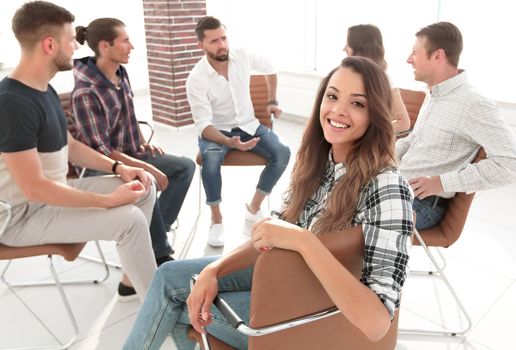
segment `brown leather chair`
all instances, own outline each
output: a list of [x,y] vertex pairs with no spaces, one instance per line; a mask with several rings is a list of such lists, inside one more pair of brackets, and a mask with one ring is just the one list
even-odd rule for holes
[[[256,263],[253,276],[253,285],[251,293],[250,320],[250,328],[265,330],[270,324],[275,326],[288,320],[285,330],[266,335],[249,337],[249,349],[254,350],[268,349],[273,350],[343,349],[380,350],[394,349],[396,344],[399,310],[395,312],[395,317],[387,334],[379,342],[372,342],[337,310],[334,315],[290,329],[291,320],[307,315],[323,312],[334,307],[333,303],[320,283],[299,254],[291,251],[276,249],[272,249],[259,257]],[[361,275],[364,250],[364,242],[361,226],[339,233],[322,235],[320,239],[344,266],[358,279]],[[232,348],[209,336],[211,350],[231,349]],[[189,336],[202,344],[200,335],[191,328]]]
[[[476,193],[458,193],[449,201],[447,209],[442,219],[436,226],[419,232],[423,240],[427,246],[440,247],[447,248],[457,241],[461,234],[465,225],[469,210],[474,197]],[[486,155],[484,150],[480,149],[473,163],[475,163],[483,159],[485,159]],[[420,242],[416,240],[413,244],[420,244]]]
[[[417,275],[424,275],[440,278],[449,291],[466,320],[466,324],[461,330],[447,330],[439,331],[419,329],[400,329],[400,333],[423,335],[453,336],[466,334],[471,329],[472,323],[471,319],[458,295],[444,273],[445,264],[440,266],[428,247],[436,247],[442,261],[445,263],[444,257],[438,248],[447,248],[458,240],[463,231],[471,204],[476,193],[456,193],[455,197],[449,200],[447,209],[443,217],[439,223],[431,228],[419,231],[415,230],[413,244],[422,246],[430,261],[435,269],[435,271],[414,271],[410,274]],[[473,161],[475,163],[486,158],[485,151],[481,148]]]
[[[73,244],[50,244],[22,247],[13,247],[0,244],[0,260],[8,260],[8,261],[0,276],[0,279],[14,292],[14,287],[37,286],[43,286],[48,285],[56,287],[65,308],[74,333],[66,342],[55,346],[47,346],[41,347],[47,349],[65,349],[69,348],[78,336],[79,332],[78,325],[69,303],[63,289],[63,284],[97,284],[108,278],[98,279],[93,279],[62,281],[59,278],[53,263],[53,255],[61,255],[66,261],[72,261],[76,259],[86,243],[75,243]],[[39,256],[48,255],[49,268],[54,281],[16,282],[12,282],[6,278],[6,273],[12,261],[16,259]],[[2,221],[2,225],[0,228],[0,238],[9,225],[11,217],[11,208],[9,204],[0,200],[0,217]],[[18,349],[29,349],[25,347]],[[47,325],[42,325],[48,329]],[[41,323],[42,321],[38,318]]]
[[422,91],[418,91],[399,88],[401,96],[406,108],[409,115],[410,121],[411,121],[410,130],[413,129],[414,125],[419,113],[421,106],[424,101],[426,94]]

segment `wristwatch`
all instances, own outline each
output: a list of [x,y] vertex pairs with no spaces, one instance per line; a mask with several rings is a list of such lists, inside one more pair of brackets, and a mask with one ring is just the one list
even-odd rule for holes
[[267,105],[277,105],[275,106],[279,105],[278,100],[271,100],[267,102]]
[[124,163],[120,161],[118,161],[118,160],[114,162],[112,166],[112,173],[116,174],[116,170],[119,165],[123,165]]

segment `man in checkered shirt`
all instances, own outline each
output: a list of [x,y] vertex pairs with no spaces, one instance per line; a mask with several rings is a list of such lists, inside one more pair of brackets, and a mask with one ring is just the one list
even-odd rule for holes
[[[416,34],[416,41],[407,61],[414,69],[415,80],[424,82],[428,85],[429,93],[422,107],[412,133],[407,137],[396,142],[396,149],[400,162],[399,170],[405,175],[414,190],[416,198],[413,207],[417,214],[416,229],[429,228],[439,222],[445,212],[447,199],[453,197],[456,192],[472,192],[506,185],[516,181],[516,141],[514,135],[499,115],[498,108],[495,103],[476,92],[468,82],[466,72],[457,68],[463,45],[461,33],[456,26],[448,22],[439,22],[423,28]],[[486,152],[487,158],[475,164],[470,164],[482,146]]]

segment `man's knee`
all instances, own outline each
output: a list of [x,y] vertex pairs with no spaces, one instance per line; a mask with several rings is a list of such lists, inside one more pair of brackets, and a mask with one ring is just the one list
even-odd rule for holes
[[224,155],[225,155],[222,149],[217,147],[209,147],[202,155],[202,167],[206,170],[212,170],[220,168],[221,164],[223,163]]
[[277,147],[275,149],[275,163],[282,167],[284,169],[286,168],[289,162],[291,153],[289,147],[283,144],[279,143]]
[[148,191],[146,192],[136,204],[137,204],[143,201],[144,202],[151,201],[155,202],[157,198],[157,189],[156,180],[153,176],[148,173],[146,174],[149,174],[152,180],[149,185]]
[[285,165],[289,162],[291,154],[290,148],[286,145],[282,144],[280,144],[278,157]]
[[186,159],[185,164],[185,173],[189,179],[193,178],[194,172],[195,174],[196,165],[191,159],[187,158],[184,159]]
[[[147,236],[150,242],[149,226],[146,218],[143,212],[134,204],[127,204],[125,205],[108,209],[108,212],[111,218],[110,220],[113,225],[114,240],[119,242],[128,236],[137,235],[143,235]],[[134,238],[130,239],[134,241]]]

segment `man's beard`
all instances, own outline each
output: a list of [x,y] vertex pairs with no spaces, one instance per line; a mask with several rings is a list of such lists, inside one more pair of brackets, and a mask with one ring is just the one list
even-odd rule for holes
[[54,64],[58,72],[59,71],[68,71],[72,69],[73,68],[73,64],[71,58],[62,53],[60,53],[56,58],[54,61]]
[[224,55],[219,55],[213,54],[208,52],[208,55],[210,58],[215,60],[221,62],[227,61],[229,57],[229,48]]

